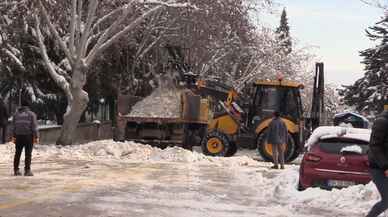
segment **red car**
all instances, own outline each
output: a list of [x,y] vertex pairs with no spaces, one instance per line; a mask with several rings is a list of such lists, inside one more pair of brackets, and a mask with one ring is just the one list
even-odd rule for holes
[[341,188],[357,184],[366,184],[371,181],[369,170],[367,153],[370,136],[370,130],[364,129],[347,128],[339,127],[319,127],[314,132],[306,144],[308,150],[304,155],[300,166],[298,190],[303,190],[309,187],[319,187],[324,189]]

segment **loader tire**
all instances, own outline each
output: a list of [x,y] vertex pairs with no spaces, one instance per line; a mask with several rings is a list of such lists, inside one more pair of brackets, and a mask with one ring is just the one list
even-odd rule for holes
[[289,159],[288,162],[292,162],[293,161],[297,158],[298,158],[299,154],[300,156],[300,150],[299,152],[298,148],[295,148],[294,152],[293,153]]
[[230,156],[231,153],[232,155],[232,143],[230,142],[228,137],[224,134],[218,131],[212,131],[206,135],[206,138],[202,140],[201,145],[203,154],[211,156],[216,156],[225,157]]
[[[266,136],[267,130],[265,130],[258,136],[257,141],[257,148],[258,152],[263,159],[265,161],[269,162],[273,162],[272,150],[272,146],[271,145],[266,143]],[[288,133],[288,141],[284,148],[285,148],[284,156],[285,162],[290,162],[296,148],[294,140],[290,133]]]
[[226,155],[226,157],[229,157],[235,155],[238,149],[236,144],[232,142],[231,144],[230,142],[230,147]]

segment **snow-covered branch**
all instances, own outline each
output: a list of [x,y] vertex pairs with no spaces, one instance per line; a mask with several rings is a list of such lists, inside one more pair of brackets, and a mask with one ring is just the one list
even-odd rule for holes
[[383,9],[385,9],[386,10],[388,6],[388,2],[383,0],[359,0],[362,2],[369,5]]
[[113,10],[107,14],[97,20],[91,29],[92,33],[93,32],[99,28],[100,24],[104,23],[104,22],[122,12],[126,10],[131,7],[135,2],[137,0],[131,0],[131,1],[122,7],[119,7]]
[[74,56],[75,50],[75,28],[76,18],[77,4],[77,0],[72,0],[71,20],[70,23],[70,36],[69,49],[72,56]]
[[[96,56],[98,54],[102,52],[114,43],[124,35],[128,33],[128,32],[132,30],[139,25],[142,21],[150,16],[155,12],[161,9],[162,9],[163,6],[157,6],[149,10],[139,17],[137,18],[128,25],[122,30],[111,37],[98,47],[93,48],[93,49],[87,57],[86,60],[86,65],[90,65]],[[112,25],[113,29],[117,27],[120,23],[118,21],[117,23]],[[98,42],[96,46],[99,44]],[[105,35],[101,36],[102,37]]]
[[20,59],[10,50],[6,48],[4,48],[2,49],[5,54],[7,55],[14,61],[21,71],[25,72],[26,71],[25,67]]
[[46,9],[41,1],[42,0],[39,0],[39,5],[44,18],[48,25],[50,29],[50,30],[54,35],[60,46],[63,51],[71,64],[75,63],[74,62],[74,58],[71,54],[65,43],[59,35],[58,31],[57,31],[52,22],[51,22]]
[[44,43],[44,41],[40,28],[40,22],[39,18],[35,15],[35,26],[41,54],[49,73],[51,77],[62,90],[64,91],[70,101],[72,97],[70,89],[70,85],[69,83],[64,76],[59,75],[56,71],[51,61],[48,56],[46,47]]
[[89,7],[88,12],[86,24],[86,26],[83,31],[79,47],[79,50],[77,54],[78,57],[84,58],[87,49],[86,45],[90,34],[90,30],[92,26],[92,23],[95,18],[95,15],[98,4],[98,0],[92,0]]

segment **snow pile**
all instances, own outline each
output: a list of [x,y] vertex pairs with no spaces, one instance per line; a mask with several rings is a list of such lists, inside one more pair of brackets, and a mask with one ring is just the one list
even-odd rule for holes
[[356,145],[351,145],[353,146],[348,146],[344,147],[339,151],[342,153],[347,152],[351,153],[355,153],[362,154],[362,148],[360,146]]
[[[61,159],[95,161],[112,161],[110,160],[128,162],[165,162],[188,163],[197,163],[212,164],[216,166],[228,166],[232,167],[257,165],[258,162],[246,156],[232,157],[228,158],[220,157],[209,157],[197,152],[193,152],[177,147],[168,147],[165,149],[161,149],[147,145],[136,143],[131,141],[125,142],[117,142],[110,140],[102,140],[80,145],[65,146],[47,145],[36,145],[33,154],[33,158],[43,160]],[[0,155],[3,156],[0,161],[4,162],[8,162],[12,161],[14,150],[14,145],[8,142],[7,144],[0,146]]]
[[15,145],[11,143],[5,143],[7,144],[0,145],[0,163],[8,162],[12,162],[15,150]]
[[204,161],[208,161],[208,157],[196,152],[192,152],[178,147],[169,147],[163,150],[157,149],[156,150],[156,151],[151,154],[150,159],[152,161],[164,161],[185,162],[193,162]]
[[181,93],[178,89],[172,88],[168,89],[158,87],[160,88],[155,89],[151,95],[145,98],[141,101],[137,103],[133,106],[129,116],[134,117],[150,117],[173,118],[180,118],[181,102]]
[[[240,177],[241,181],[247,185],[254,186],[260,193],[258,200],[262,199],[270,202],[272,208],[275,202],[282,204],[281,210],[277,210],[278,216],[299,216],[294,213],[303,213],[303,210],[314,208],[332,211],[333,212],[339,212],[344,211],[353,213],[358,215],[348,215],[351,216],[357,216],[360,214],[367,212],[380,197],[373,183],[370,183],[366,185],[356,185],[341,189],[334,189],[329,191],[318,188],[309,188],[303,191],[298,191],[297,188],[299,177],[299,166],[286,165],[286,170],[279,171],[269,170],[266,168],[261,168],[255,173],[241,173]],[[244,169],[249,171],[249,168]]]
[[[113,160],[141,162],[147,161],[168,162],[196,162],[204,160],[209,161],[207,156],[177,147],[169,147],[163,150],[158,148],[147,145],[131,142],[115,142],[111,140],[102,140],[80,145],[67,146],[45,145],[36,145],[34,150],[33,157],[41,159],[49,159],[53,158],[95,161]],[[14,144],[8,143],[0,147],[0,154],[7,157],[1,159],[8,161],[12,158],[14,151]]]
[[316,129],[315,129],[305,144],[305,147],[309,148],[316,143],[322,138],[333,138],[338,137],[351,138],[361,140],[367,142],[369,142],[371,131],[372,130],[367,129],[349,128],[345,127],[333,126],[323,126]]

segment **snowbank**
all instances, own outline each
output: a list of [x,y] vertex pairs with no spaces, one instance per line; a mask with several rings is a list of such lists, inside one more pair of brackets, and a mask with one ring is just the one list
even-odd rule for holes
[[181,102],[181,93],[178,89],[172,88],[169,89],[165,88],[156,88],[151,95],[145,98],[141,101],[137,103],[133,106],[129,116],[136,117],[151,117],[172,118],[180,118]]
[[[237,166],[244,165],[253,165],[258,162],[246,156],[227,158],[206,156],[200,153],[190,151],[177,147],[169,147],[163,150],[152,146],[141,144],[130,141],[126,142],[117,142],[110,140],[102,140],[80,145],[67,146],[45,145],[36,145],[34,149],[33,158],[44,160],[49,159],[69,159],[76,160],[99,161],[112,161],[110,160],[126,162],[165,162],[188,163],[203,163],[223,166],[224,165],[233,165]],[[5,157],[0,158],[0,162],[10,162],[12,159],[14,151],[14,145],[8,142],[7,144],[0,146],[0,155]]]

